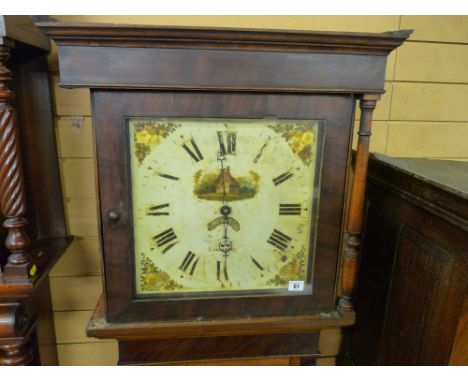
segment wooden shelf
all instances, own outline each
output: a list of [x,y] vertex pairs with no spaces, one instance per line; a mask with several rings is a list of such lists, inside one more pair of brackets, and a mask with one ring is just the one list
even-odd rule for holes
[[34,289],[36,285],[40,284],[43,278],[47,276],[50,270],[60,258],[67,248],[71,243],[73,239],[70,235],[66,237],[52,238],[36,240],[31,246],[31,252],[37,268],[36,278],[31,279],[6,280],[2,274],[0,274],[0,298],[18,298],[27,297]]

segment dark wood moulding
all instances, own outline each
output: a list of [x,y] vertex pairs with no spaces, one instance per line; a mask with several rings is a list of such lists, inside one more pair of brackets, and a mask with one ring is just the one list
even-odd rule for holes
[[315,332],[320,330],[350,326],[355,322],[355,312],[334,312],[327,314],[319,314],[285,317],[268,317],[228,320],[213,320],[157,322],[123,323],[109,323],[106,318],[105,300],[101,297],[91,318],[86,329],[89,336],[98,338],[107,339],[113,338],[121,340],[138,339],[144,340],[153,339],[184,338],[200,337],[266,334],[295,333]]
[[59,45],[119,46],[138,47],[206,47],[239,50],[274,50],[291,52],[296,51],[349,53],[360,54],[376,54],[387,55],[403,43],[411,34],[413,30],[403,30],[381,33],[358,33],[288,30],[204,27],[189,27],[86,23],[76,23],[62,22],[52,19],[45,21],[39,21],[34,24]]
[[329,92],[348,93],[383,92],[383,85],[387,55],[406,40],[412,32],[407,30],[379,34],[359,33],[323,32],[221,28],[193,28],[102,24],[70,23],[49,21],[36,24],[44,33],[55,40],[59,47],[60,84],[65,87],[137,88],[277,92]]

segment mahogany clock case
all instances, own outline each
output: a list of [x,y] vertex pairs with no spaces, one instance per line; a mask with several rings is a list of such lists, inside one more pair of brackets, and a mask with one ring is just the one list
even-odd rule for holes
[[[355,33],[213,28],[70,23],[47,19],[38,21],[37,26],[58,45],[61,86],[73,88],[84,87],[91,90],[95,132],[100,211],[100,234],[104,263],[104,294],[87,328],[88,336],[119,340],[120,363],[173,362],[232,357],[318,357],[318,333],[323,329],[350,326],[356,321],[352,301],[357,272],[363,220],[365,182],[373,111],[384,90],[387,56],[407,39],[412,32],[405,30],[382,33]],[[313,258],[312,293],[268,295],[238,293],[228,296],[210,293],[205,296],[174,298],[139,298],[136,293],[133,264],[131,174],[129,170],[128,133],[125,126],[128,118],[196,118],[255,119],[267,117],[279,119],[322,120],[325,128],[315,252]],[[357,99],[361,110],[353,178],[351,183],[351,146],[355,108]]]
[[[103,252],[105,264],[105,296],[109,322],[152,321],[254,317],[269,316],[296,316],[336,310],[335,292],[339,248],[343,222],[346,172],[348,166],[355,98],[349,95],[271,94],[239,92],[214,92],[93,90],[93,113],[96,132],[97,158]],[[223,294],[209,293],[202,295],[181,294],[177,297],[137,297],[135,291],[133,255],[131,181],[127,125],[124,120],[131,117],[188,118],[221,118],[244,119],[270,118],[325,121],[325,141],[323,153],[316,246],[311,245],[309,258],[313,260],[312,293],[284,293],[268,295],[252,292]]]

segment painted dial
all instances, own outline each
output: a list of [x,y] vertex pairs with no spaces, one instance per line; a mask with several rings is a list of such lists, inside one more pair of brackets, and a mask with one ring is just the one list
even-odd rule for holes
[[309,269],[313,261],[312,251],[316,220],[323,122],[315,121],[258,119],[254,120],[190,119],[130,118],[128,122],[130,145],[136,292],[140,295],[169,293],[288,290],[290,281],[304,281],[310,285]]

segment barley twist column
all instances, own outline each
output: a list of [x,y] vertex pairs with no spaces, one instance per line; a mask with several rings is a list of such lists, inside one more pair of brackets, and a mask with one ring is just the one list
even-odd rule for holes
[[25,193],[18,134],[16,112],[11,104],[14,94],[9,85],[12,80],[12,74],[5,64],[10,57],[9,48],[3,45],[0,48],[0,210],[5,219],[3,225],[7,230],[5,245],[8,250],[9,254],[4,271],[5,277],[20,278],[29,278],[34,271],[31,267],[31,260],[28,251],[30,241],[25,229],[27,222],[24,217],[26,210]]

